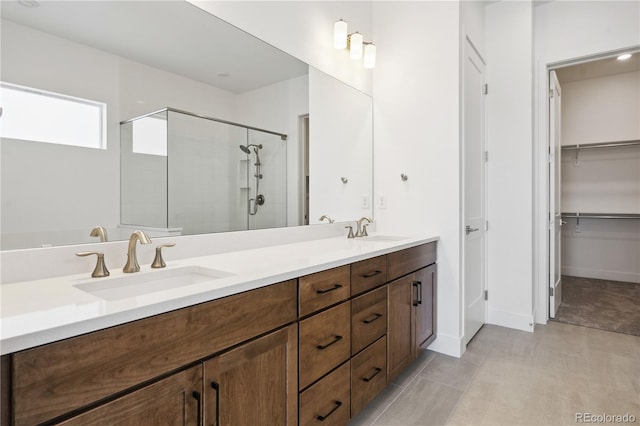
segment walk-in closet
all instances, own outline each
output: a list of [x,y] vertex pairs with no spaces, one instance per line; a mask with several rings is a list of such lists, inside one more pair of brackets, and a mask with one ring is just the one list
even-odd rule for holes
[[554,319],[559,321],[640,336],[640,53],[636,52],[626,60],[613,57],[557,69],[555,71],[560,88],[561,105],[560,124],[559,170],[556,186],[560,190],[561,231],[560,270],[562,275],[560,301]]

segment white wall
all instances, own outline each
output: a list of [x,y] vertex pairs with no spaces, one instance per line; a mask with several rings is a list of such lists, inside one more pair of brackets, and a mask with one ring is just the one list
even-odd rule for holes
[[548,204],[547,200],[548,174],[547,162],[548,142],[547,134],[548,124],[547,88],[548,84],[547,65],[564,62],[640,45],[640,2],[634,1],[554,1],[534,7],[534,62],[535,68],[534,85],[534,204],[535,214],[534,233],[535,264],[534,277],[537,306],[536,313],[536,322],[546,323],[548,316],[547,250],[548,244],[547,221]]
[[[640,139],[640,71],[562,83],[562,144],[567,145]],[[566,150],[562,152],[562,210],[566,212],[593,213],[625,213],[640,214],[640,146],[579,150],[576,163],[576,151]],[[566,275],[640,283],[640,219],[583,219],[567,219],[567,225],[562,228],[562,273]]]
[[[115,226],[119,219],[119,126],[118,57],[3,20],[1,25],[2,81],[107,103],[107,150],[33,142],[2,140],[2,189],[2,230],[18,234],[18,243],[58,244],[91,239],[88,235],[94,225]],[[77,232],[81,235],[67,235],[63,232],[43,234],[39,232],[52,230]],[[29,232],[36,232],[32,241]],[[57,204],[64,208],[53,209]],[[66,188],[63,193],[58,188]]]
[[[440,234],[438,249],[438,338],[430,348],[458,357],[462,352],[460,262],[460,219],[459,74],[460,19],[458,2],[392,2],[374,2],[374,35],[378,48],[378,61],[374,75],[374,185],[376,196],[386,196],[386,209],[375,208],[375,216],[380,231],[404,234]],[[400,173],[406,173],[408,181],[401,181]]]
[[487,83],[490,90],[486,98],[487,118],[487,147],[489,152],[488,173],[488,219],[489,223],[488,242],[488,323],[531,331],[533,326],[532,273],[532,96],[531,90],[532,74],[532,6],[530,2],[516,2],[506,1],[489,5],[486,9]]
[[561,83],[562,91],[562,145],[569,145],[630,140],[640,140],[640,72],[636,71],[608,76]]
[[363,69],[361,61],[353,61],[349,59],[347,51],[340,51],[333,48],[333,24],[341,18],[348,22],[350,32],[358,31],[363,34],[365,41],[378,42],[372,35],[372,2],[368,1],[226,1],[188,0],[192,3],[228,22],[318,69],[370,94],[372,90],[372,71]]

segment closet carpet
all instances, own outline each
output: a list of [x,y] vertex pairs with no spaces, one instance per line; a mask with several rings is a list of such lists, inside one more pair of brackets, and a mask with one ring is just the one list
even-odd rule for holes
[[556,314],[555,320],[566,323],[640,336],[640,284],[569,276],[562,276],[562,302]]

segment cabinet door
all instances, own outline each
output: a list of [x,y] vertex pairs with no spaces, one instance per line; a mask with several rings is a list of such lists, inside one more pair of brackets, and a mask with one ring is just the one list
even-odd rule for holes
[[423,350],[435,337],[435,307],[436,275],[436,264],[431,265],[416,272],[416,276],[415,280],[418,287],[417,304],[415,308],[416,348],[417,352]]
[[58,424],[83,426],[94,425],[153,426],[162,424],[171,425],[188,425],[199,426],[201,422],[202,406],[202,366],[199,365],[188,370],[178,373],[84,413]]
[[222,354],[205,363],[204,403],[205,411],[205,424],[219,426],[266,425],[297,425],[297,325],[294,324]]
[[392,379],[413,361],[415,353],[414,346],[414,319],[413,321],[415,296],[418,292],[414,290],[415,275],[411,274],[394,281],[388,284],[388,376],[390,381]]

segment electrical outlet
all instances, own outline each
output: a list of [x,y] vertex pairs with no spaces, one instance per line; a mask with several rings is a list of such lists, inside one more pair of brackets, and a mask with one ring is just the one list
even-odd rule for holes
[[379,195],[377,201],[377,207],[380,209],[386,209],[387,202],[386,200],[386,196],[384,195]]
[[366,209],[369,208],[369,198],[367,194],[362,194],[361,197],[361,207],[362,209]]

